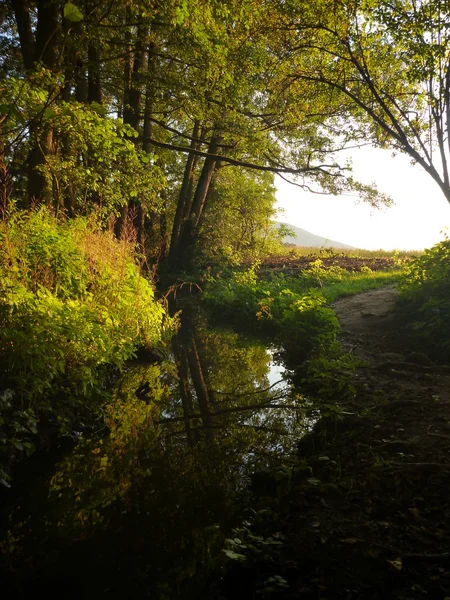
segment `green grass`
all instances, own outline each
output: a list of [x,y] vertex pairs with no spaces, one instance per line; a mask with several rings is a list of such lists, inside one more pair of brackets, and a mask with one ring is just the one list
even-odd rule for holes
[[369,273],[363,272],[351,273],[347,278],[340,281],[326,281],[322,287],[321,290],[327,302],[333,302],[340,298],[379,288],[388,285],[392,285],[400,282],[403,277],[403,272],[400,268],[392,271],[382,271]]

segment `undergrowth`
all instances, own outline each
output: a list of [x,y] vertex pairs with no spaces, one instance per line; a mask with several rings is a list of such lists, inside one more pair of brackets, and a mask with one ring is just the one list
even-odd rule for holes
[[103,388],[107,375],[119,370],[141,345],[150,346],[161,340],[165,310],[155,299],[151,283],[143,278],[134,260],[131,244],[118,242],[110,232],[101,232],[94,223],[82,218],[60,223],[43,208],[28,213],[18,212],[0,224],[0,407],[0,460],[3,467],[3,478],[8,464],[21,456],[31,454],[40,443],[44,431],[69,432],[75,422],[85,422],[101,413]]
[[313,315],[318,318],[318,312],[322,313],[321,319],[328,323],[334,321],[333,312],[325,305],[343,296],[350,295],[399,281],[402,275],[402,267],[387,271],[373,271],[365,266],[359,272],[348,271],[338,266],[324,267],[321,259],[317,259],[295,276],[286,276],[281,272],[258,274],[260,264],[256,263],[243,271],[221,274],[215,277],[209,274],[206,278],[206,288],[204,297],[208,307],[216,317],[272,334],[277,333],[284,327],[291,329],[295,320],[308,321]]
[[389,271],[372,271],[364,266],[359,272],[348,271],[338,266],[326,267],[318,258],[296,276],[286,276],[281,272],[259,274],[259,263],[237,273],[208,278],[204,298],[207,306],[214,318],[233,323],[238,326],[270,337],[286,350],[288,362],[301,376],[303,385],[311,385],[317,393],[329,398],[339,392],[341,397],[354,394],[350,375],[355,366],[355,359],[345,354],[338,339],[340,327],[337,317],[328,304],[336,299],[399,281],[403,272],[401,266]]
[[411,342],[415,349],[424,352],[438,362],[449,362],[450,352],[450,240],[446,239],[426,251],[407,267],[405,280],[401,288],[401,294],[398,304],[399,311],[404,322],[411,333]]

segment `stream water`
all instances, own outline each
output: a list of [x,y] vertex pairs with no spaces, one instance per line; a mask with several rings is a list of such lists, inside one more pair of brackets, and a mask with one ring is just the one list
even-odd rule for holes
[[252,502],[251,475],[279,467],[295,449],[295,444],[309,426],[281,361],[274,359],[275,349],[230,330],[209,328],[202,316],[194,319],[185,316],[180,330],[168,347],[161,349],[159,362],[129,364],[104,409],[106,425],[99,430],[74,431],[75,440],[56,460],[49,457],[29,478],[18,480],[11,490],[1,491],[14,499],[12,508],[5,499],[7,509],[2,518],[2,587],[16,598],[45,593],[46,597],[83,598],[124,595],[131,598],[183,599],[212,597],[208,591],[211,572],[219,573],[221,561],[227,560],[222,551],[225,536],[244,519]]

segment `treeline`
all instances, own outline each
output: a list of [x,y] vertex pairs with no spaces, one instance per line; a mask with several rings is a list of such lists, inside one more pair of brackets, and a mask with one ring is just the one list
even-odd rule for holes
[[[253,249],[268,232],[268,220],[273,217],[273,173],[295,180],[302,188],[331,193],[354,191],[373,204],[390,201],[373,187],[353,180],[350,167],[339,160],[339,150],[367,142],[407,153],[426,170],[449,200],[448,143],[450,88],[448,48],[449,14],[444,0],[360,3],[332,0],[258,3],[253,0],[110,0],[67,2],[59,0],[9,0],[0,10],[2,68],[0,78],[0,207],[3,215],[14,200],[21,209],[43,202],[55,212],[73,216],[100,211],[105,221],[113,218],[117,237],[133,230],[137,243],[156,260],[166,259],[177,268],[187,268],[201,245],[210,253],[231,246],[229,252]],[[239,242],[224,243],[230,229],[239,231]]]
[[[350,170],[339,162],[335,152],[371,134],[372,128],[357,103],[352,105],[344,92],[330,86],[324,72],[347,62],[332,57],[340,49],[325,38],[330,27],[335,30],[336,42],[353,30],[355,13],[347,5],[340,5],[330,14],[328,2],[318,3],[316,9],[303,3],[182,0],[82,1],[75,3],[52,0],[9,0],[0,12],[2,54],[0,124],[0,204],[3,215],[13,201],[22,209],[44,202],[53,212],[73,216],[100,211],[104,220],[113,219],[117,237],[133,231],[137,242],[156,260],[166,259],[179,269],[189,266],[199,245],[212,254],[221,248],[230,253],[255,249],[269,234],[274,202],[273,174],[297,178],[297,185],[333,193],[352,189],[374,203],[388,200],[371,187],[353,181]],[[387,70],[388,76],[404,60],[399,54]],[[386,144],[386,136],[373,129],[374,141]],[[231,230],[239,232],[238,239],[225,240]],[[358,77],[355,65],[343,77]],[[307,74],[323,72],[323,82]]]

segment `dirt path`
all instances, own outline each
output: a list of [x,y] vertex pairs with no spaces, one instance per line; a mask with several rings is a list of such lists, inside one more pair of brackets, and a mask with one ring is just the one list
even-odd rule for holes
[[429,357],[422,353],[411,350],[407,336],[403,334],[399,321],[399,316],[395,311],[395,304],[398,293],[394,285],[349,297],[336,302],[333,306],[342,327],[341,339],[345,349],[369,363],[365,368],[359,370],[358,376],[363,378],[382,389],[388,388],[404,395],[407,391],[411,400],[411,394],[419,397],[422,402],[439,397],[441,401],[450,401],[450,369],[435,365]]
[[311,469],[306,478],[297,480],[286,501],[283,515],[289,547],[290,573],[290,598],[329,600],[335,598],[361,600],[394,598],[399,600],[424,599],[450,600],[450,378],[448,370],[435,366],[427,356],[410,351],[399,329],[398,318],[392,312],[396,296],[396,290],[391,287],[365,293],[338,301],[334,306],[343,328],[342,339],[347,350],[367,362],[354,375],[355,397],[339,406],[344,411],[340,416],[321,419],[313,433],[306,436],[300,443],[300,456]]

